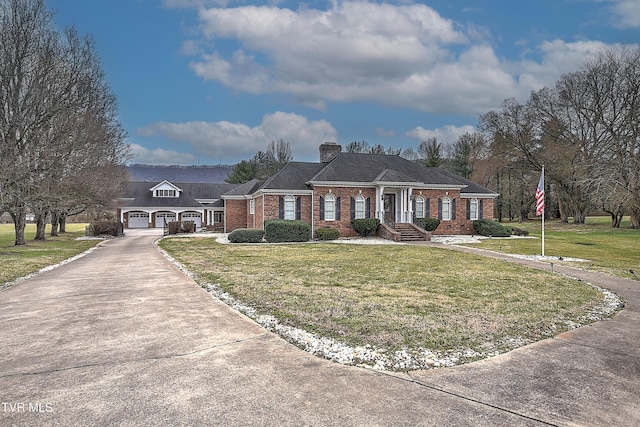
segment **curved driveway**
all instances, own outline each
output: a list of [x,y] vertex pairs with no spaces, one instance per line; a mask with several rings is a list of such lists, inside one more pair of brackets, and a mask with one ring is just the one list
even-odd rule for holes
[[640,283],[577,271],[586,278],[619,293],[627,302],[627,308],[610,320],[596,323],[491,359],[452,368],[399,374],[383,373],[331,363],[301,351],[210,296],[163,258],[153,245],[154,235],[129,236],[108,241],[86,256],[0,292],[0,425],[196,425],[312,425],[539,426],[543,425],[588,426],[634,426],[640,424]]

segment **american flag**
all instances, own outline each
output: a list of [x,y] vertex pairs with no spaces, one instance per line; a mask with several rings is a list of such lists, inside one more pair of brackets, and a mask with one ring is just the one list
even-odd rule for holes
[[539,216],[543,214],[545,206],[544,195],[544,171],[543,169],[536,192],[535,196],[536,206],[536,215]]

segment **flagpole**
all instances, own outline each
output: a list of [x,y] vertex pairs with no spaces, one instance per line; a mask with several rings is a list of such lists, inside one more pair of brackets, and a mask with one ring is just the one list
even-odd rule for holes
[[[543,258],[545,255],[545,211],[546,205],[545,205],[542,210],[542,252],[541,254]],[[544,184],[544,165],[542,165],[542,181]],[[544,187],[542,190],[544,191]]]

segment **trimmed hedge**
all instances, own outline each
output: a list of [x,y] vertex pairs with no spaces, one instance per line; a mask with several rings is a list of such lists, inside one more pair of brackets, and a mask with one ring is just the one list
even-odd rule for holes
[[380,223],[379,219],[373,218],[364,218],[360,219],[354,219],[351,221],[351,225],[358,234],[363,237],[367,237],[370,233],[376,231]]
[[436,218],[416,218],[415,223],[417,225],[425,230],[430,232],[436,230],[440,223],[440,219]]
[[326,241],[331,240],[335,240],[339,238],[339,230],[330,228],[321,228],[315,230],[315,234],[317,239]]
[[283,220],[277,219],[275,220],[269,220],[265,221],[265,238],[269,243],[292,242],[305,242],[311,239],[311,225],[301,220]]
[[509,237],[511,233],[508,229],[498,222],[496,221],[485,219],[481,219],[479,220],[473,221],[473,227],[477,234],[484,236],[491,237]]
[[87,234],[91,236],[119,236],[123,234],[123,224],[118,221],[94,221],[89,224],[86,235]]
[[265,234],[264,230],[254,229],[249,229],[243,228],[241,229],[237,229],[231,232],[228,236],[228,240],[232,243],[261,243]]
[[529,231],[518,227],[513,227],[511,231],[512,234],[514,235],[521,236],[525,236],[525,237],[529,235]]
[[194,221],[171,221],[167,223],[168,230],[168,234],[189,233],[195,232],[195,225]]

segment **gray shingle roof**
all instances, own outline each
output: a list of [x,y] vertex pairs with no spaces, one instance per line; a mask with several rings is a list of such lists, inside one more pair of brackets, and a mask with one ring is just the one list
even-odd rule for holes
[[309,179],[320,171],[326,164],[319,163],[290,162],[282,169],[267,180],[261,188],[263,189],[284,190],[307,190],[311,188],[306,184]]
[[236,186],[223,194],[225,196],[240,196],[252,194],[260,188],[264,182],[264,181],[253,179],[252,180],[242,184],[233,184]]
[[221,195],[238,186],[235,184],[189,183],[171,183],[183,190],[178,197],[154,197],[150,189],[160,182],[128,182],[123,193],[122,197],[126,199],[134,199],[124,201],[122,207],[174,207],[179,208],[192,207],[196,208],[204,206],[195,199],[201,200],[202,199],[215,200],[220,199]]
[[453,177],[459,181],[467,185],[468,186],[462,189],[462,193],[475,194],[486,194],[484,195],[490,194],[496,196],[499,194],[476,183],[466,179],[451,172],[447,170],[443,169],[439,169],[442,174],[448,175]]
[[378,175],[374,180],[374,182],[393,182],[397,183],[402,182],[420,182],[416,180],[395,170],[386,169]]
[[461,192],[471,194],[496,195],[494,192],[445,170],[438,168],[428,168],[399,156],[355,153],[341,153],[328,163],[289,162],[284,168],[264,182],[254,180],[236,187],[223,195],[228,196],[236,196],[252,194],[259,190],[303,191],[310,189],[312,185],[320,183],[385,183],[402,183],[407,185],[461,188]]
[[385,170],[395,171],[396,174],[401,174],[410,178],[412,182],[418,182],[435,185],[464,185],[457,180],[447,175],[441,174],[437,168],[428,168],[411,161],[395,155],[366,154],[358,153],[343,153],[339,154],[318,173],[309,180],[313,182],[328,182],[332,181],[345,182],[374,182],[379,175]]

